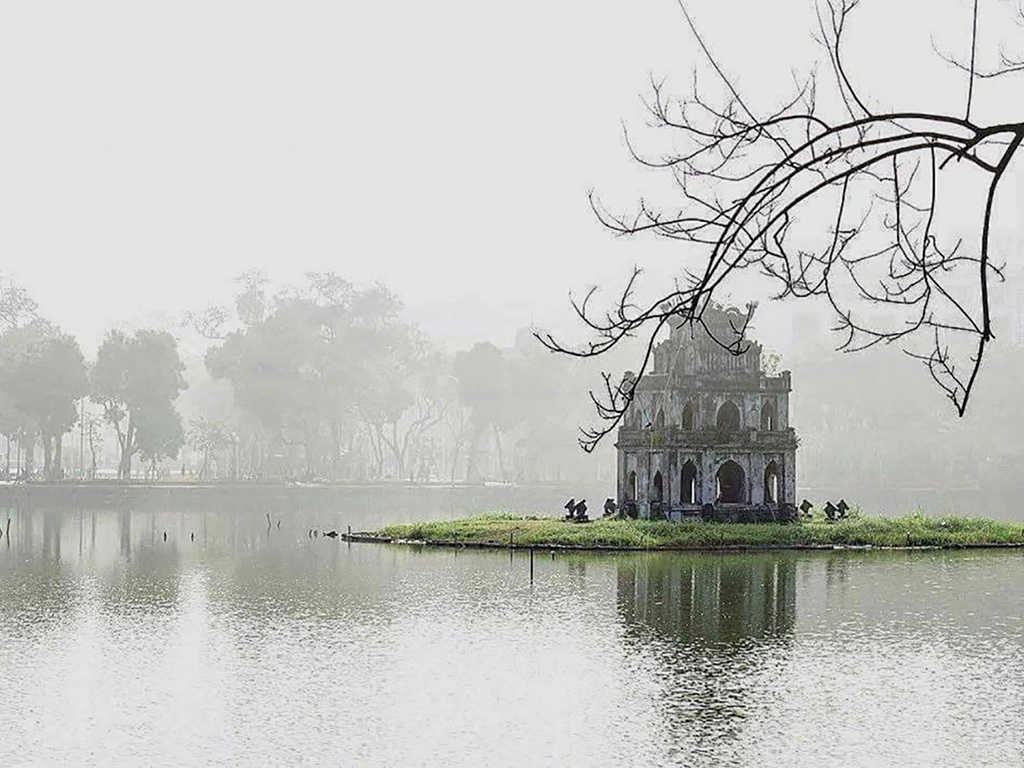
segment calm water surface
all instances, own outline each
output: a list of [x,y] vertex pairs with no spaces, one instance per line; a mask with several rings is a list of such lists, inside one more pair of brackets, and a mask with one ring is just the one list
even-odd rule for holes
[[774,764],[1020,764],[1024,759],[1024,555],[1018,552],[855,553],[744,555],[536,555],[532,585],[527,554],[381,547],[307,538],[307,527],[360,525],[342,514],[290,512],[279,527],[250,512],[12,509],[11,536],[0,541],[0,765],[543,765]]

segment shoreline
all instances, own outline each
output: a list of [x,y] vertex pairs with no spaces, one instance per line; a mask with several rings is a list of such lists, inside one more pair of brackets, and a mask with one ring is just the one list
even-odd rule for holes
[[353,543],[365,543],[417,547],[527,551],[531,550],[575,552],[605,552],[614,553],[661,552],[732,553],[788,551],[922,551],[984,549],[1024,549],[1024,542],[991,542],[907,545],[839,544],[735,544],[678,546],[579,545],[572,545],[548,543],[529,544],[490,542],[462,542],[447,540],[407,539],[378,536],[371,533],[356,532],[351,534],[339,534],[339,539]]
[[372,531],[350,532],[338,535],[345,541],[406,546],[522,550],[637,552],[641,551],[740,552],[795,550],[823,551],[846,550],[860,551],[948,549],[1024,549],[1024,525],[956,516],[932,517],[916,514],[893,518],[861,516],[841,521],[828,521],[818,518],[795,524],[759,523],[681,523],[602,519],[580,524],[553,518],[491,515],[454,520],[392,525]]

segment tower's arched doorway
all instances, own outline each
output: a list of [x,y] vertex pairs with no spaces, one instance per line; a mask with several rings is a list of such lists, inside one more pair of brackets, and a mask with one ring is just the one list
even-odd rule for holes
[[681,472],[681,483],[680,502],[684,504],[693,504],[697,503],[697,489],[696,485],[697,475],[697,470],[693,460],[688,460],[683,466]]
[[768,401],[763,404],[761,414],[761,431],[775,431],[778,429],[777,420],[777,414],[775,405],[772,401]]
[[729,460],[722,464],[716,475],[716,480],[718,492],[718,501],[724,503],[743,503],[745,499],[745,479],[742,467],[734,461]]
[[663,491],[664,487],[662,474],[658,470],[653,478],[651,496],[651,501],[657,503],[662,502],[664,497]]
[[734,402],[730,400],[722,404],[718,411],[716,421],[716,425],[719,430],[735,431],[740,429],[741,418],[739,408]]
[[780,479],[777,463],[773,460],[768,463],[765,470],[764,479],[764,499],[765,503],[782,503],[781,494]]

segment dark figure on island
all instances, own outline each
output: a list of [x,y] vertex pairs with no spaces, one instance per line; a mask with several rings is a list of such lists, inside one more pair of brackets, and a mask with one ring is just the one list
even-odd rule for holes
[[604,504],[604,517],[615,517],[617,512],[617,504],[613,498],[607,498]]
[[163,541],[167,542],[167,534],[165,530],[163,533]]
[[338,534],[336,530],[333,530],[329,531],[323,533],[324,537],[337,538]]
[[833,505],[831,501],[828,501],[824,508],[828,520],[833,521],[837,519],[838,508]]
[[563,507],[567,512],[565,519],[569,521],[573,519],[576,503],[574,498],[570,498]]
[[810,511],[813,506],[807,499],[804,499],[801,504],[799,508],[802,516],[806,518],[810,518]]
[[587,510],[585,499],[579,502],[575,505],[574,512],[575,522],[587,522],[589,519],[586,514]]
[[839,519],[844,519],[849,516],[848,512],[849,506],[844,499],[841,499],[837,506],[838,514]]

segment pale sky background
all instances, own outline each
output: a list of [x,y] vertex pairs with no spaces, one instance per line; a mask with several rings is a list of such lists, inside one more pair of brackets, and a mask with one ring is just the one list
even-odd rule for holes
[[[100,2],[7,3],[0,18],[0,267],[31,290],[47,316],[80,337],[88,353],[112,324],[166,322],[187,310],[230,301],[233,277],[250,268],[263,269],[278,284],[298,281],[308,270],[333,270],[355,282],[383,281],[400,294],[423,327],[458,346],[483,337],[507,344],[519,325],[572,326],[566,295],[596,282],[616,288],[635,261],[649,268],[653,289],[682,265],[680,246],[646,240],[615,240],[595,222],[585,195],[592,185],[617,207],[629,205],[648,182],[625,155],[620,123],[640,124],[639,96],[651,71],[686,89],[698,54],[674,0],[523,0],[517,3],[437,2]],[[935,61],[929,41],[960,51],[968,44],[968,0],[865,0],[850,36],[849,61],[866,92],[922,108],[947,108],[962,101],[963,78]],[[774,85],[818,54],[809,42],[810,0],[692,0],[689,6],[726,67],[766,107],[774,103]],[[978,114],[1013,107],[1021,81],[980,92]],[[993,16],[1011,7],[1005,0],[989,0]],[[1017,215],[1011,183],[1007,212]]]

